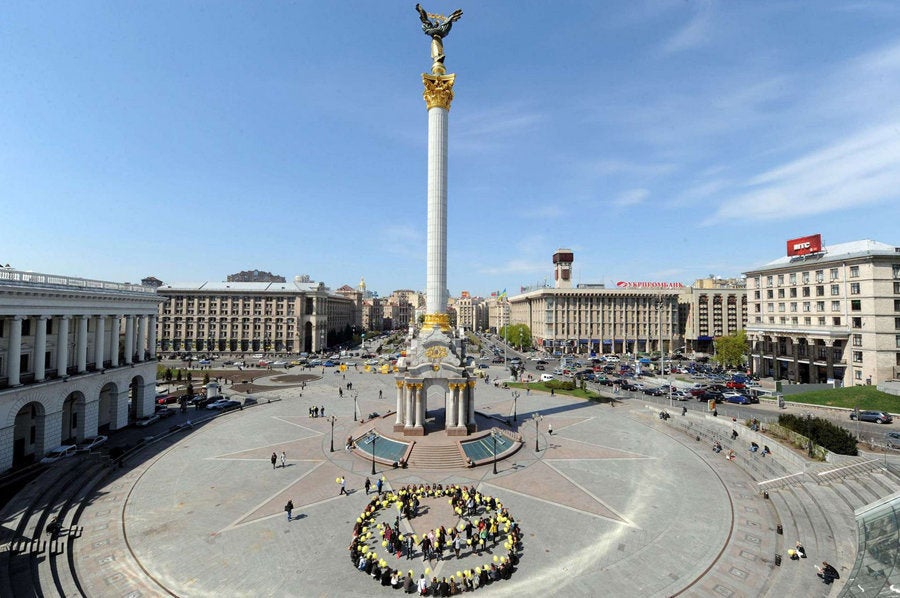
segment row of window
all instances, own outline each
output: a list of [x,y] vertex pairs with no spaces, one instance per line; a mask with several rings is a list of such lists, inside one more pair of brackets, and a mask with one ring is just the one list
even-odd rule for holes
[[[806,271],[807,272],[785,274],[771,275],[766,276],[766,287],[783,286],[786,280],[789,285],[801,284],[810,284],[812,272]],[[826,281],[825,269],[814,271],[815,283],[822,283]],[[840,280],[840,269],[836,267],[829,269],[829,281],[835,281]],[[857,278],[861,275],[859,266],[849,266],[849,278]],[[900,279],[900,264],[892,264],[892,278],[896,279]],[[762,288],[761,281],[761,277],[757,276],[755,280],[757,289]],[[900,285],[895,283],[895,292],[900,292]]]

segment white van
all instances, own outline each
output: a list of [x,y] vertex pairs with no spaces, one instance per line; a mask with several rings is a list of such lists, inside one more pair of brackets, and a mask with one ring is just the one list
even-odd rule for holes
[[554,376],[550,374],[544,373],[540,375],[540,380],[541,382],[545,382],[554,380]]

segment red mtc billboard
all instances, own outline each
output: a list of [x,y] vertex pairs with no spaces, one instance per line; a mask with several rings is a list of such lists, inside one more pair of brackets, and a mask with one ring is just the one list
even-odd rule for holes
[[787,256],[798,256],[821,252],[822,250],[821,234],[812,235],[793,239],[787,241]]

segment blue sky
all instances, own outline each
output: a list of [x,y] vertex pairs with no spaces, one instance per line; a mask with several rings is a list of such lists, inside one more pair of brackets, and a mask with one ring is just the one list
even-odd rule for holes
[[[728,277],[782,256],[788,238],[821,232],[825,245],[868,238],[900,246],[900,2],[761,1],[477,2],[425,2],[428,12],[465,12],[445,41],[446,67],[458,76],[449,124],[448,290],[478,294],[540,283],[552,277],[551,255],[562,246],[575,251],[574,282],[615,284],[618,280],[690,282],[709,273]],[[384,295],[396,288],[425,289],[427,122],[420,75],[430,69],[429,44],[411,2],[6,2],[0,12],[0,205],[9,217],[0,230],[0,261],[27,270],[132,282],[151,274],[167,282],[223,280],[228,273],[257,268],[285,275],[308,274],[334,288],[366,278],[369,288]]]

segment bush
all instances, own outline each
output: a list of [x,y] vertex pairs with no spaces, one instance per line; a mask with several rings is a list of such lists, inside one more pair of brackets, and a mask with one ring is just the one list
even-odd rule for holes
[[544,382],[545,387],[552,389],[561,390],[575,390],[575,385],[573,381],[552,380],[550,381]]
[[778,417],[780,425],[808,438],[815,444],[819,445],[836,454],[858,456],[857,441],[851,432],[827,420],[819,418],[807,418],[789,414],[783,414]]

